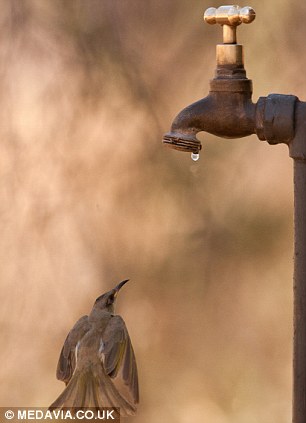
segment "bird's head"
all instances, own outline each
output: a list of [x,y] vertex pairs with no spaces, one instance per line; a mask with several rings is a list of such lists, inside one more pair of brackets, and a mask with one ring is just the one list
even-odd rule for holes
[[116,299],[118,293],[122,286],[130,280],[128,279],[119,283],[116,287],[109,291],[103,294],[96,299],[94,306],[94,308],[105,310],[112,313],[114,312],[114,306]]

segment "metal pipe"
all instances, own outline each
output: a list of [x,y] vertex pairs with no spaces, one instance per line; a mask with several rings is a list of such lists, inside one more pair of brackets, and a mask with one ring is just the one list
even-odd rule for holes
[[[293,423],[306,423],[306,247],[306,161],[296,159],[294,162],[294,201],[295,213],[294,211],[295,231],[294,272],[294,335],[293,358]],[[305,134],[305,144],[306,142],[306,132]]]
[[297,101],[295,111],[295,135],[289,145],[290,155],[294,160],[294,303],[293,326],[294,330],[293,349],[293,423],[306,423],[306,102]]

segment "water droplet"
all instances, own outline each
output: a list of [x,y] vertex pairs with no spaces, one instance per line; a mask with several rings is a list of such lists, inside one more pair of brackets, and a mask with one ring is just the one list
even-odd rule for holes
[[193,153],[195,152],[191,153],[191,157],[193,161],[198,161],[200,156],[199,153]]

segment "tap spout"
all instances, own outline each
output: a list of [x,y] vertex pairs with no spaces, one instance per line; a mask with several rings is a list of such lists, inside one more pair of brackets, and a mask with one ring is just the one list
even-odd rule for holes
[[184,108],[175,118],[172,124],[170,132],[166,133],[163,138],[163,143],[168,146],[177,150],[198,153],[201,149],[201,142],[196,138],[197,133],[204,131],[223,138],[238,138],[247,136],[256,132],[256,106],[251,99],[251,81],[247,79],[234,79],[230,80],[222,79],[215,79],[211,81],[211,89],[208,96]]

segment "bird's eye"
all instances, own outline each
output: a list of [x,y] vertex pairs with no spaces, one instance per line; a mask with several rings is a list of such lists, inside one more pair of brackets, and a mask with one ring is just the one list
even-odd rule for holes
[[113,304],[114,300],[114,296],[110,296],[107,301],[107,305],[109,305]]

